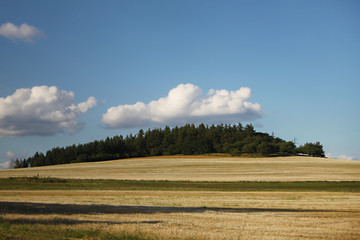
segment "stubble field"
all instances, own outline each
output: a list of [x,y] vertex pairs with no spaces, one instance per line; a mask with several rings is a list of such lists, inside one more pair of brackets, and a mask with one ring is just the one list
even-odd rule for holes
[[[255,159],[199,157],[179,158],[152,158],[57,166],[28,169],[0,171],[0,239],[7,239],[360,239],[360,162],[325,159],[292,157],[288,158],[267,158]],[[124,180],[75,180],[77,179],[122,179]],[[29,178],[8,178],[25,176]],[[133,181],[135,180],[156,180],[154,181]]]
[[58,165],[24,169],[8,170],[1,171],[0,178],[15,177],[32,177],[38,175],[42,177],[51,177],[73,179],[96,179],[139,180],[158,180],[181,181],[359,181],[360,166],[360,162],[353,161],[322,158],[302,157],[245,158],[227,157],[195,156],[175,156],[173,157],[160,157],[127,159],[110,161],[87,163],[81,163],[66,165]]

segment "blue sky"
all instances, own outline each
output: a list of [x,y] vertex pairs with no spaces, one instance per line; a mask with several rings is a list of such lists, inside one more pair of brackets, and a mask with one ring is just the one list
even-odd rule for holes
[[117,135],[136,134],[138,130],[193,122],[220,123],[252,123],[257,131],[269,133],[289,141],[295,138],[297,145],[320,140],[328,156],[349,159],[360,159],[360,109],[360,1],[286,1],[200,1],[133,1],[21,1],[0,1],[0,165],[4,167],[11,158],[30,156],[37,151],[44,152],[54,147],[82,143]]

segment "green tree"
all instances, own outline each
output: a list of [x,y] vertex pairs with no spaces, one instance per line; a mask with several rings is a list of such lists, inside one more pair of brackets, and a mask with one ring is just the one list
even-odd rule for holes
[[234,143],[230,146],[229,151],[229,153],[234,156],[236,156],[241,155],[243,146],[243,143],[240,141],[238,141]]
[[250,154],[255,154],[270,155],[274,154],[289,155],[296,153],[303,153],[311,156],[324,157],[324,153],[322,145],[318,142],[314,143],[307,143],[297,148],[293,142],[288,142],[267,133],[256,132],[253,126],[249,124],[244,127],[239,123],[238,125],[212,125],[209,127],[202,124],[196,126],[193,124],[187,124],[181,127],[175,127],[171,130],[168,126],[163,129],[157,129],[149,130],[145,133],[141,129],[135,137],[131,134],[123,138],[123,136],[108,137],[104,140],[97,140],[88,143],[63,147],[56,147],[47,151],[45,155],[42,153],[36,152],[31,158],[20,160],[16,160],[14,164],[16,168],[61,164],[76,162],[108,160],[120,158],[127,158],[141,156],[153,156],[183,154],[228,153],[233,155]]
[[258,145],[257,146],[257,153],[258,153],[265,156],[270,155],[272,152],[272,147],[270,143],[266,142],[262,142]]
[[195,154],[203,154],[212,152],[212,145],[210,140],[207,135],[207,129],[204,124],[200,124],[197,129],[196,144],[195,146],[196,150]]
[[151,130],[150,129],[146,132],[145,136],[147,145],[146,143],[146,145],[150,156],[158,156],[162,155],[162,143],[163,139],[161,130],[157,129]]
[[144,136],[144,132],[141,128],[138,133],[135,141],[135,145],[136,151],[138,156],[147,156],[146,140]]
[[254,133],[256,133],[252,124],[247,124],[244,130],[243,131],[245,135],[246,136],[250,136],[250,137],[254,135],[256,134]]
[[307,143],[302,146],[300,146],[297,150],[298,153],[306,154],[310,156],[319,157],[325,157],[325,156],[324,152],[323,147],[320,143],[321,142],[316,142],[315,144],[313,143]]
[[293,142],[287,142],[283,141],[285,142],[281,142],[277,145],[279,145],[279,153],[285,155],[289,155],[294,154],[296,146],[295,145]]
[[242,149],[242,152],[246,154],[252,154],[256,153],[257,149],[257,143],[255,142],[252,142],[245,144]]
[[29,165],[26,159],[21,160],[17,159],[15,160],[15,164],[14,168],[28,168],[29,166]]

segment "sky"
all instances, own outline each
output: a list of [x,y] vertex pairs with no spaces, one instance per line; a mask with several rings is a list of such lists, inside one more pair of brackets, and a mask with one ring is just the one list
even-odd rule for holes
[[327,156],[333,158],[360,160],[360,93],[360,2],[355,0],[304,0],[300,1],[276,0],[239,0],[235,1],[193,0],[172,1],[160,0],[133,0],[99,1],[83,0],[41,1],[0,0],[0,168],[8,168],[11,159],[30,157],[37,151],[45,153],[48,149],[104,139],[108,136],[135,134],[141,129],[149,129],[203,122],[207,124],[253,124],[256,131],[269,133],[288,141],[295,141],[298,146],[310,142],[321,142]]

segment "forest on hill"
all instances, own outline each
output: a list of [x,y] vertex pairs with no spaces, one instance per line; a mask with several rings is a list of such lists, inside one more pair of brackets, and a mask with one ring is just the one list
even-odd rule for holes
[[46,152],[45,154],[37,152],[31,157],[24,159],[16,159],[14,163],[15,168],[21,168],[72,163],[110,160],[126,158],[171,155],[191,155],[217,153],[226,153],[235,156],[285,156],[298,154],[302,154],[310,156],[325,157],[323,147],[319,142],[313,143],[307,143],[297,148],[294,142],[284,140],[266,133],[256,132],[251,124],[244,126],[240,123],[237,125],[207,125],[201,124],[197,126],[193,124],[188,124],[181,127],[176,127],[172,128],[168,127],[144,131],[142,129],[135,135],[130,134],[125,137],[121,136],[108,137],[104,140],[97,140],[92,142],[64,147],[56,147]]

